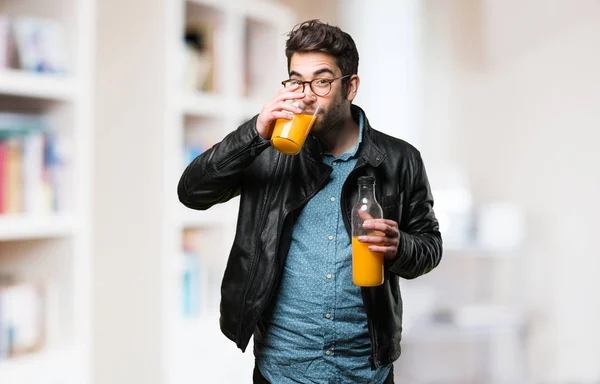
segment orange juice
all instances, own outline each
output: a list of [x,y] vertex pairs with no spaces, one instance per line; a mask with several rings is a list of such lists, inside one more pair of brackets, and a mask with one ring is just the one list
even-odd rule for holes
[[271,145],[284,154],[293,155],[298,154],[315,120],[316,116],[305,114],[293,114],[291,120],[283,119],[277,119],[271,139]]
[[384,265],[384,257],[383,253],[377,253],[368,249],[369,244],[358,241],[358,237],[352,237],[352,259],[353,281],[356,286],[378,286],[383,284],[384,278],[383,263]]

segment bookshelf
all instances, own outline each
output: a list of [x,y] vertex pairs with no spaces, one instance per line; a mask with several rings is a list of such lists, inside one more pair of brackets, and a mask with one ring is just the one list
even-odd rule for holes
[[[45,45],[48,63],[62,58],[67,65],[59,71],[48,65],[35,71],[24,68],[23,47],[15,47],[21,59],[0,65],[0,124],[2,137],[21,143],[18,151],[26,150],[25,138],[36,134],[7,134],[8,114],[30,115],[42,118],[51,132],[52,144],[44,140],[44,151],[56,144],[57,155],[61,162],[57,167],[56,180],[52,178],[50,195],[39,194],[46,198],[51,195],[52,203],[28,205],[22,202],[11,211],[4,208],[0,214],[0,296],[4,309],[0,316],[0,333],[9,329],[15,339],[7,345],[5,334],[0,334],[0,382],[4,384],[85,384],[91,382],[90,327],[91,323],[91,296],[90,201],[92,69],[94,1],[90,0],[61,0],[50,2],[40,0],[0,1],[0,17],[9,21],[11,30],[24,21],[57,27],[59,42],[64,41],[64,50],[58,45]],[[14,171],[25,181],[29,191],[40,176],[34,172],[48,172],[46,156],[32,151],[38,160],[44,158],[44,168],[32,167],[31,159],[22,151]],[[27,200],[27,191],[3,178],[1,188],[11,188],[15,196]],[[32,330],[35,323],[36,343],[22,335]],[[38,292],[35,302],[23,293]],[[49,29],[42,29],[41,35],[47,38]],[[6,167],[9,161],[3,161],[1,166]],[[38,313],[30,310],[34,308],[41,308]]]
[[[181,36],[185,30],[204,30],[211,41],[205,43],[212,60],[211,89],[195,89],[189,85],[173,82],[167,94],[168,126],[175,128],[165,131],[164,140],[166,147],[167,212],[171,212],[169,223],[165,230],[168,235],[166,257],[169,265],[165,288],[170,299],[167,326],[169,343],[168,382],[180,384],[201,381],[216,383],[250,383],[254,361],[251,345],[244,354],[219,331],[219,316],[220,284],[234,234],[239,198],[205,211],[195,211],[183,207],[173,192],[184,167],[198,152],[183,153],[186,147],[196,147],[197,151],[206,149],[258,112],[279,88],[279,82],[287,76],[284,50],[286,34],[295,22],[295,16],[289,8],[273,3],[254,1],[227,1],[191,0],[175,2],[170,8],[167,57],[175,58],[181,47]],[[204,270],[197,275],[202,295],[196,298],[201,302],[195,314],[184,315],[180,306],[183,300],[181,262],[183,242],[191,243],[190,248]],[[167,62],[168,72],[176,74],[181,65],[176,59]],[[202,371],[198,367],[198,361],[202,361]]]
[[119,0],[97,2],[98,32],[96,115],[94,137],[94,172],[96,191],[94,202],[94,381],[100,383],[184,384],[189,383],[250,383],[253,360],[251,349],[244,354],[220,332],[218,322],[221,279],[234,232],[238,198],[204,212],[189,210],[179,203],[176,191],[178,182],[185,165],[195,154],[209,147],[258,112],[280,87],[280,81],[287,76],[284,50],[285,34],[294,24],[293,14],[286,8],[275,4],[244,0],[195,0],[155,1],[146,6]]

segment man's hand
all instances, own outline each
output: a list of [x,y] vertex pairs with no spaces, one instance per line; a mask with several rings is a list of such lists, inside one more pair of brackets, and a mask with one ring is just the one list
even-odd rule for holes
[[368,247],[372,252],[383,253],[388,260],[394,260],[397,256],[397,249],[399,241],[399,230],[398,225],[395,221],[386,219],[374,219],[369,215],[359,211],[359,215],[365,220],[363,224],[364,229],[372,231],[367,235],[358,237],[359,241],[364,243],[373,244]]
[[299,85],[295,85],[290,87],[281,89],[268,103],[263,106],[257,120],[256,127],[258,133],[264,140],[270,140],[272,133],[275,121],[280,118],[290,120],[293,113],[302,113],[301,109],[291,103],[285,102],[288,100],[302,99],[308,95],[302,92],[298,92]]

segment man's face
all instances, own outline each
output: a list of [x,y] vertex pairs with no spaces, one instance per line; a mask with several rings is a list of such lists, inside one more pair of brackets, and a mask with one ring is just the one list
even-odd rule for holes
[[[311,132],[317,135],[335,127],[339,126],[350,112],[350,104],[353,97],[349,98],[343,93],[342,80],[335,80],[331,85],[331,91],[325,96],[321,96],[315,95],[307,83],[304,92],[310,97],[315,98],[320,107],[319,115],[312,128]],[[328,54],[320,52],[297,52],[292,55],[289,71],[291,79],[296,79],[306,81],[310,81],[317,78],[328,79],[332,79],[340,77],[344,75],[336,64],[334,57]]]

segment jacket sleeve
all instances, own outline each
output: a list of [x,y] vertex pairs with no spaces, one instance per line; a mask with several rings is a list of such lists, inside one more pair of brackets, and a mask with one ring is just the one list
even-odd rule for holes
[[409,201],[404,207],[408,207],[408,211],[402,221],[406,223],[400,231],[399,243],[396,258],[390,268],[392,272],[406,279],[413,279],[430,271],[438,265],[442,256],[442,240],[437,219],[433,210],[433,198],[421,155],[417,155],[412,188],[409,195]]
[[229,134],[221,141],[200,155],[190,163],[184,171],[178,183],[178,196],[181,203],[190,208],[200,210],[205,210],[216,204],[226,202],[240,193],[242,176],[244,171],[256,158],[265,149],[270,146],[270,142],[261,138],[256,131],[256,121],[256,117],[245,123]]

